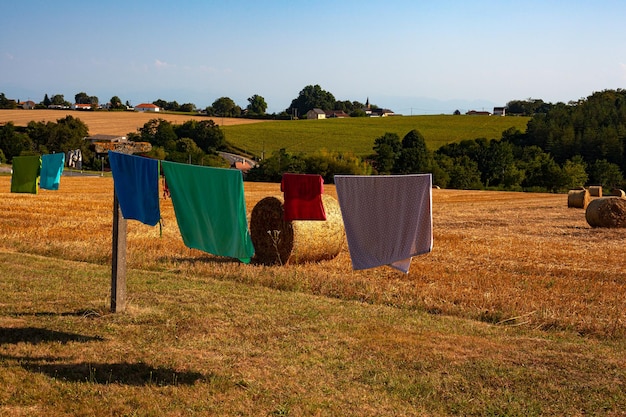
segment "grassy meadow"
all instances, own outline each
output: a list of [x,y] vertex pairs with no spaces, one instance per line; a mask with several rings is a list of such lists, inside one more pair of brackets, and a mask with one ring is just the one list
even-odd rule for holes
[[[0,177],[0,416],[201,416],[212,415],[235,416],[545,416],[620,416],[626,409],[626,273],[621,267],[626,239],[625,230],[589,228],[582,209],[568,209],[566,195],[475,191],[433,190],[434,247],[432,253],[414,258],[408,275],[386,267],[353,272],[346,244],[336,259],[318,263],[278,266],[247,265],[184,247],[170,200],[161,200],[163,230],[128,221],[128,307],[126,313],[109,313],[113,183],[111,177],[62,177],[60,191],[42,190],[39,195],[10,194],[10,176]],[[279,184],[244,183],[248,213],[266,195],[280,195]],[[324,191],[336,197],[334,186],[327,185]]]
[[435,150],[443,145],[467,139],[485,138],[490,139],[500,139],[503,131],[513,127],[525,132],[529,117],[513,117],[449,115],[422,115],[420,116],[400,116],[377,118],[351,118],[318,120],[274,121],[270,123],[237,125],[233,124],[224,127],[227,140],[234,145],[247,152],[256,155],[271,155],[272,151],[284,148],[290,153],[312,153],[321,148],[344,153],[349,152],[361,157],[372,154],[375,139],[388,132],[395,133],[402,139],[409,131],[416,129],[422,133],[429,149]]
[[90,135],[100,134],[123,135],[136,131],[151,119],[161,118],[176,124],[181,124],[188,120],[204,120],[211,119],[223,128],[228,142],[247,153],[258,156],[269,155],[274,151],[284,148],[291,154],[303,153],[312,153],[320,149],[345,153],[349,152],[361,157],[373,153],[374,140],[388,132],[395,133],[402,139],[412,129],[418,129],[424,136],[429,149],[435,150],[445,144],[462,140],[480,138],[499,139],[503,131],[512,127],[525,131],[529,117],[466,116],[441,115],[401,116],[374,118],[357,118],[285,121],[264,121],[251,119],[208,117],[201,116],[165,113],[154,113],[90,111],[30,110],[0,110],[0,123],[11,121],[17,126],[25,126],[31,121],[55,121],[70,115],[80,119],[88,126]]

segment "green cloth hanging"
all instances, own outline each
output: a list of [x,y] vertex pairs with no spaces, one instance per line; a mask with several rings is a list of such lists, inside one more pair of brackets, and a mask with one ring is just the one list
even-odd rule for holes
[[163,161],[162,166],[170,192],[177,222],[184,242],[187,247],[222,256],[236,258],[248,264],[254,253],[254,249],[248,227],[242,175],[241,171],[221,168],[214,168]]
[[40,156],[17,156],[12,159],[12,166],[11,189],[11,193],[28,193],[37,194],[39,190],[39,179],[41,167],[41,160]]

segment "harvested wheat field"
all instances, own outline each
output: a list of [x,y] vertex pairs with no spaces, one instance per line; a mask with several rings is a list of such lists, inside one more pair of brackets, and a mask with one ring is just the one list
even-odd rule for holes
[[[126,313],[109,313],[113,182],[110,177],[63,176],[59,192],[43,190],[37,195],[10,193],[10,176],[0,176],[0,360],[0,415],[91,415],[96,408],[104,415],[352,415],[356,416],[541,415],[619,415],[626,406],[626,313],[624,307],[626,275],[621,263],[625,254],[626,229],[589,227],[583,210],[568,208],[567,195],[476,191],[433,190],[434,247],[432,253],[414,258],[408,275],[387,267],[353,272],[346,244],[333,260],[270,266],[242,263],[184,247],[170,200],[161,200],[163,229],[128,220],[128,307]],[[248,216],[261,198],[280,195],[280,184],[244,183]],[[324,192],[336,198],[335,187],[326,184]]]
[[[505,323],[545,329],[571,329],[581,333],[603,336],[626,336],[626,310],[624,306],[626,274],[620,263],[626,254],[626,230],[591,228],[586,222],[584,210],[567,208],[567,195],[479,191],[433,190],[434,250],[429,254],[414,258],[409,275],[403,275],[390,268],[352,272],[346,243],[337,258],[328,261],[297,266],[270,267],[248,266],[186,248],[180,236],[170,200],[161,200],[163,231],[130,220],[128,227],[128,268],[158,271],[176,269],[201,276],[228,276],[238,281],[281,288],[294,288],[316,294],[423,310],[439,314],[449,314],[496,323]],[[0,177],[0,245],[5,249],[57,258],[100,264],[110,263],[112,211],[112,179],[96,177],[63,177],[60,191],[41,190],[39,195],[10,194],[10,177]],[[245,187],[248,216],[259,201],[268,196],[282,196],[279,184],[246,182]],[[335,186],[325,185],[325,192],[336,199]]]
[[69,115],[82,121],[88,126],[89,134],[117,135],[124,136],[131,132],[135,132],[150,120],[160,118],[176,124],[182,124],[189,120],[212,120],[220,126],[265,122],[261,120],[234,118],[208,117],[207,116],[145,112],[93,111],[59,110],[0,110],[0,124],[12,122],[17,126],[26,126],[30,121],[41,122],[54,122]]

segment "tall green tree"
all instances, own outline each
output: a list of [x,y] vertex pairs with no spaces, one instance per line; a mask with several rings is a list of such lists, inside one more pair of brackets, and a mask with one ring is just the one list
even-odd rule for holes
[[227,97],[221,97],[213,102],[212,107],[213,111],[216,116],[225,117],[239,117],[241,113],[241,109],[231,98]]
[[401,174],[420,173],[430,172],[432,168],[432,154],[427,148],[425,140],[422,134],[418,130],[413,129],[404,136],[401,143],[402,147],[393,171]]
[[336,99],[331,93],[324,90],[318,85],[308,85],[301,90],[297,98],[293,99],[290,106],[285,112],[300,117],[304,117],[308,111],[315,108],[319,108],[323,110],[334,110]]
[[565,178],[565,188],[569,189],[573,189],[577,188],[582,187],[587,184],[588,178],[587,165],[583,159],[580,155],[575,155],[572,159],[568,159],[563,166],[563,174]]
[[280,182],[283,173],[287,172],[296,173],[304,173],[306,169],[306,162],[301,155],[294,155],[287,153],[285,149],[281,148],[280,150],[273,152],[271,156],[263,160],[255,167],[250,170],[247,175],[248,180],[255,181]]
[[480,179],[480,172],[476,163],[476,162],[465,156],[464,157],[456,158],[454,162],[453,168],[450,174],[450,182],[449,186],[452,188],[461,189],[481,189],[482,185]]
[[162,99],[158,99],[154,101],[151,103],[157,106],[162,109],[166,109],[168,102]]
[[27,134],[17,131],[13,122],[8,122],[5,124],[0,126],[0,150],[6,159],[10,161],[16,156],[19,156],[22,152],[34,150],[34,144]]
[[399,137],[396,133],[387,132],[382,136],[375,139],[374,145],[373,149],[375,153],[373,157],[374,168],[377,170],[379,174],[391,174],[396,166],[396,162],[400,156],[402,149],[402,144]]
[[171,151],[176,149],[176,142],[178,138],[174,130],[174,126],[168,120],[160,119],[152,119],[145,123],[143,127],[139,129],[142,141],[148,142],[155,146],[162,147],[167,151]]
[[6,97],[4,93],[0,93],[0,109],[11,109],[16,108],[16,104],[15,101],[10,100]]
[[78,104],[90,104],[90,99],[88,94],[84,92],[80,92],[76,94],[75,95],[75,103]]
[[183,112],[187,112],[190,113],[195,112],[196,108],[195,104],[191,103],[185,103],[181,105],[180,104],[179,111]]
[[113,96],[110,100],[111,109],[123,109],[124,107],[121,100],[118,96]]
[[248,112],[248,114],[253,115],[264,115],[267,109],[267,105],[264,98],[262,96],[255,94],[247,99],[249,104],[246,108]]
[[620,188],[624,182],[623,175],[619,167],[615,164],[610,162],[605,159],[597,160],[589,166],[589,183],[596,185],[602,185],[603,187],[616,188]]
[[69,102],[64,99],[64,95],[60,94],[56,94],[52,96],[51,100],[51,104],[59,106],[69,106],[70,104]]
[[219,125],[215,124],[213,120],[189,120],[181,125],[175,126],[174,130],[178,138],[191,138],[197,145],[201,149],[206,153],[212,153],[218,150],[222,150],[225,148],[226,144],[224,132],[220,129]]
[[565,186],[565,179],[562,173],[562,169],[554,160],[550,154],[545,152],[541,148],[534,146],[523,148],[520,164],[521,169],[525,171],[525,177],[522,186],[528,189],[541,189],[547,191],[553,192],[557,191]]
[[495,140],[491,140],[488,145],[483,150],[479,163],[479,167],[481,170],[481,176],[483,184],[488,187],[502,185],[507,182],[511,185],[520,185],[518,184],[510,184],[514,177],[511,176],[517,171],[513,149],[513,145],[508,142]]

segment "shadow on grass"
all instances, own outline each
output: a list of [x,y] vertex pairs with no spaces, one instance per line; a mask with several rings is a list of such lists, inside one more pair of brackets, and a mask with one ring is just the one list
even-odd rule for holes
[[97,310],[89,309],[85,309],[81,310],[65,312],[54,312],[50,311],[36,312],[31,312],[15,313],[9,314],[18,317],[24,316],[43,317],[53,317],[51,316],[67,317],[98,318],[108,313],[106,312]]
[[145,386],[149,385],[160,386],[192,385],[198,381],[215,380],[220,379],[213,375],[207,376],[197,372],[179,372],[170,368],[154,367],[141,363],[88,363],[66,364],[34,363],[20,364],[26,370],[43,374],[55,379],[70,382],[84,382],[98,384],[120,384],[136,386]]
[[198,257],[192,258],[172,256],[161,257],[156,260],[159,262],[181,264],[188,264],[192,266],[198,264],[240,264],[242,263],[239,259],[235,258],[215,256],[208,256],[204,255]]
[[0,345],[5,344],[10,344],[27,343],[36,345],[41,343],[54,342],[65,344],[72,342],[78,342],[85,343],[95,341],[103,341],[104,339],[98,336],[86,336],[78,334],[57,331],[39,328],[30,327],[22,328],[10,328],[0,327]]
[[[226,379],[212,374],[206,375],[196,372],[184,371],[180,372],[170,368],[154,367],[141,363],[58,363],[62,358],[46,356],[42,357],[20,357],[4,355],[0,355],[0,360],[16,360],[21,367],[31,372],[43,374],[58,380],[73,382],[81,382],[101,384],[120,384],[138,386],[163,386],[192,385],[198,381],[208,381],[219,389],[226,389],[230,385]],[[104,341],[102,337],[95,337],[31,327],[24,328],[0,328],[0,346],[10,344],[26,343],[34,345],[51,342],[65,344],[72,342],[86,343],[96,341]]]

